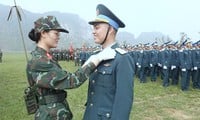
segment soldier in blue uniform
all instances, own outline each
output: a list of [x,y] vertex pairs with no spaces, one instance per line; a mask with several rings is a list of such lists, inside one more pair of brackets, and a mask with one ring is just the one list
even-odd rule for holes
[[181,50],[179,51],[180,61],[181,77],[181,89],[182,91],[186,91],[189,90],[190,83],[191,71],[193,66],[192,63],[192,56],[190,48],[191,47],[189,42],[187,43],[185,44],[187,45],[183,45]]
[[158,59],[158,52],[157,47],[158,47],[157,43],[155,43],[151,46],[153,46],[153,48],[150,52],[150,57],[149,55],[150,62],[150,66],[149,64],[150,68],[151,81],[155,82],[157,78],[157,74],[158,66],[157,67]]
[[142,51],[141,49],[138,60],[139,65],[138,65],[140,68],[140,70],[139,73],[140,71],[139,75],[140,83],[146,83],[147,82],[146,78],[148,69],[149,67],[149,52],[145,47],[146,47],[145,44],[143,49]]
[[176,58],[179,58],[179,53],[177,49],[176,44],[174,44],[173,46],[172,44],[171,57],[171,77],[172,81],[171,84],[174,85],[178,85],[179,79],[179,68],[180,60]]
[[80,60],[82,66],[85,62],[86,60],[86,52],[84,48],[83,47],[80,53]]
[[168,44],[161,52],[161,62],[162,66],[163,80],[163,87],[168,87],[170,82],[169,79],[169,75],[171,63],[171,52],[168,47]]
[[192,61],[193,67],[192,76],[193,88],[198,89],[200,89],[200,49],[198,47],[198,42],[197,42],[193,44],[192,57]]
[[125,27],[125,24],[108,9],[108,8],[101,4],[97,5],[97,18],[93,21],[89,22],[89,24],[93,25],[93,30],[94,40],[96,44],[101,44],[103,49],[109,49],[113,50],[116,54],[115,58],[101,62],[97,67],[94,73],[90,75],[86,108],[83,119],[86,120],[129,120],[129,117],[131,110],[133,102],[133,95],[134,97],[133,90],[134,84],[133,80],[134,74],[134,62],[130,55],[125,51],[119,47],[115,40],[116,35],[119,28]]

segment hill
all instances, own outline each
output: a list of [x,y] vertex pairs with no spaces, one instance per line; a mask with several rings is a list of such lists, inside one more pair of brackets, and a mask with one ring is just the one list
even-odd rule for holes
[[[33,27],[33,22],[37,19],[42,16],[48,15],[52,15],[56,16],[61,25],[67,29],[70,33],[66,35],[67,34],[61,34],[61,39],[58,46],[60,48],[69,48],[70,43],[71,45],[72,43],[74,47],[80,47],[84,44],[89,45],[95,45],[95,44],[92,39],[93,39],[92,35],[91,26],[82,18],[79,15],[70,13],[63,13],[56,11],[52,11],[40,14],[41,13],[34,13],[23,9],[19,9],[22,17],[22,21],[20,23],[22,27],[23,35],[25,41],[26,47],[26,48],[29,52],[31,50],[35,47],[35,43],[31,41],[28,37],[28,33]],[[3,5],[0,4],[0,27],[1,25],[0,34],[0,48],[5,51],[22,51],[23,49],[23,45],[19,27],[19,25],[16,13],[14,8],[10,18],[7,22],[8,15],[11,8],[11,6],[7,6]],[[147,41],[151,43],[151,42],[155,41],[155,38],[158,37],[164,36],[162,33],[150,32],[141,33],[138,38],[135,38],[135,37],[132,33],[125,31],[117,33],[117,38],[116,38],[119,43],[126,43],[131,44],[146,43]]]

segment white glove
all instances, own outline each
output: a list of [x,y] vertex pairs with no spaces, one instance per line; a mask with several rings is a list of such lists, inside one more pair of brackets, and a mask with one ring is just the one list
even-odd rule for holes
[[90,56],[88,60],[85,62],[83,66],[87,65],[88,63],[92,62],[97,66],[101,61],[105,60],[114,59],[116,54],[115,50],[109,47],[110,48],[106,48],[102,51],[97,54]]
[[153,64],[150,64],[150,67],[153,67]]
[[194,70],[197,70],[197,67],[194,67]]
[[97,61],[97,59],[96,55],[92,55],[88,58],[87,62],[86,60],[83,66],[87,65],[88,63],[93,62],[93,64],[96,59]]
[[138,68],[141,68],[141,65],[138,65]]
[[163,69],[167,69],[167,65],[166,67],[164,64]]
[[176,66],[173,67],[176,68]]
[[103,49],[102,51],[97,54],[96,55],[97,58],[101,61],[105,60],[114,59],[116,55],[116,51],[110,47]]
[[180,69],[184,72],[187,70],[184,68]]
[[173,65],[171,66],[171,70],[175,69],[177,67]]

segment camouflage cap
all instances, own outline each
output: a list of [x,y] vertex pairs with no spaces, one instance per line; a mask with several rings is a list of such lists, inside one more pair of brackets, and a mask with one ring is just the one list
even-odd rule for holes
[[42,17],[37,20],[34,22],[35,28],[35,32],[37,33],[42,31],[43,30],[58,30],[60,32],[64,32],[69,33],[67,30],[61,27],[56,18],[57,17],[51,16],[45,16],[47,17]]

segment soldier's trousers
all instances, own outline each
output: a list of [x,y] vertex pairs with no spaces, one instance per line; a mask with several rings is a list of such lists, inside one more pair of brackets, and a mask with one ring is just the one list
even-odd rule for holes
[[150,67],[150,71],[151,81],[156,81],[157,77],[157,73],[158,67],[157,65],[152,65],[154,66]]
[[163,85],[164,87],[168,87],[169,85],[169,67],[166,69],[161,70],[163,71]]
[[196,69],[198,70],[193,70],[192,72],[192,76],[193,88],[197,88],[200,89],[200,68]]
[[178,85],[179,79],[179,68],[173,68],[175,69],[171,70],[171,73],[172,85]]
[[191,70],[189,70],[187,69],[186,71],[182,71],[181,74],[181,88],[183,91],[187,91],[189,89],[190,81]]

